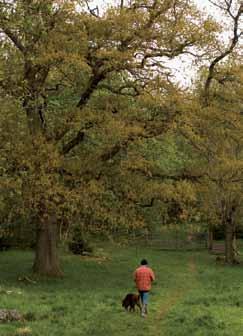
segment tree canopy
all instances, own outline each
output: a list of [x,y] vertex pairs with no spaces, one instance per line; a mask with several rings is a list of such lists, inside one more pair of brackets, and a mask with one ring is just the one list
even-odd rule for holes
[[[212,182],[211,167],[219,180],[227,169],[236,171],[235,164],[240,165],[240,160],[235,157],[235,143],[240,143],[242,99],[242,83],[238,76],[243,67],[235,61],[238,57],[237,47],[241,37],[239,31],[242,7],[239,1],[218,1],[215,5],[232,19],[233,36],[228,47],[220,38],[221,26],[211,17],[200,12],[192,1],[181,0],[167,1],[152,0],[121,2],[108,8],[101,14],[87,6],[87,1],[58,1],[19,0],[0,2],[0,21],[1,37],[0,46],[1,152],[0,164],[1,178],[1,209],[11,221],[16,216],[28,216],[37,231],[37,244],[34,268],[37,273],[53,275],[61,274],[56,251],[57,227],[64,218],[68,224],[78,220],[85,230],[112,231],[123,227],[127,229],[149,226],[143,214],[143,208],[157,199],[163,202],[195,202],[195,192],[192,184],[193,176],[186,170],[191,161],[187,153],[181,154],[182,142],[178,137],[178,130],[195,147],[200,149],[201,160],[206,168],[202,171],[205,179],[209,174]],[[182,55],[189,55],[199,62],[208,60],[209,64],[197,86],[187,93],[177,82],[166,64],[167,60],[175,59]],[[218,64],[230,55],[233,64]],[[212,150],[217,164],[207,162]],[[224,157],[230,151],[232,160]],[[229,122],[229,131],[223,126]],[[222,147],[221,137],[225,141]]]

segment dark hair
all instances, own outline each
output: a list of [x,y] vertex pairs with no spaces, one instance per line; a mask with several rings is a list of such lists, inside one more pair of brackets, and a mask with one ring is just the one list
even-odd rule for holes
[[148,263],[149,262],[145,259],[142,259],[141,261],[141,265],[147,265]]

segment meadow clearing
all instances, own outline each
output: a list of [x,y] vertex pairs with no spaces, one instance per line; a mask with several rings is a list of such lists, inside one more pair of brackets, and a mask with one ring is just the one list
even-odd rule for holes
[[[224,267],[215,263],[215,256],[210,255],[205,251],[188,252],[162,251],[149,248],[119,247],[109,246],[96,250],[100,257],[94,258],[76,256],[64,254],[61,260],[66,273],[63,279],[35,279],[36,283],[18,281],[19,276],[29,273],[32,262],[32,252],[14,251],[0,252],[0,308],[17,309],[27,316],[27,321],[0,325],[0,336],[18,336],[22,335],[43,336],[160,336],[228,336],[243,335],[243,266]],[[134,313],[128,313],[121,307],[121,300],[126,293],[135,291],[132,276],[133,271],[139,263],[142,257],[146,257],[149,261],[156,274],[157,278],[150,296],[149,314],[146,320],[140,317],[138,310]]]

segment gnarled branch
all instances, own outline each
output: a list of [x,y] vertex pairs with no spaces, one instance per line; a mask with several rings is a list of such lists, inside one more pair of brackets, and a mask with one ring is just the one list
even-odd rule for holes
[[[232,1],[228,1],[224,0],[227,2],[227,8],[223,7],[223,8],[230,16],[233,20],[234,25],[233,26],[233,36],[230,44],[228,48],[218,56],[212,61],[209,67],[208,75],[204,86],[204,97],[205,105],[208,105],[210,92],[210,88],[216,72],[216,67],[219,62],[232,53],[242,35],[242,32],[238,32],[239,28],[239,23],[241,15],[242,17],[243,11],[243,4],[240,5],[236,14],[234,16],[232,13],[231,9],[232,3]],[[210,1],[211,3],[215,4],[214,2]],[[218,7],[220,6],[216,4]],[[220,8],[222,7],[221,5]]]

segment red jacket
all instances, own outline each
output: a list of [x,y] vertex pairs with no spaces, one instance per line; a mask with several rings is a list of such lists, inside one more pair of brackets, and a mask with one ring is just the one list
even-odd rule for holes
[[145,265],[143,265],[136,269],[136,270],[134,273],[134,279],[136,283],[137,289],[140,291],[149,291],[151,288],[151,282],[155,280],[155,276],[152,270],[152,269]]

